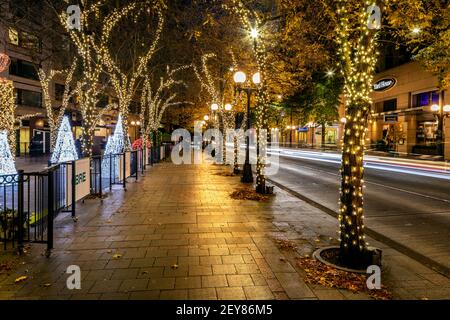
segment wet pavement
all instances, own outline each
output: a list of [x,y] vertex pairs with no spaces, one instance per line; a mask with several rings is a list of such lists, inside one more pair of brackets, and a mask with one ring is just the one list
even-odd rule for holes
[[[370,299],[366,294],[304,283],[304,272],[296,265],[296,258],[312,253],[316,248],[337,243],[337,220],[280,189],[275,188],[276,195],[267,202],[231,199],[229,195],[234,189],[242,186],[238,178],[219,175],[232,169],[217,165],[190,165],[176,166],[170,163],[162,163],[150,168],[136,183],[131,178],[126,191],[117,185],[103,202],[97,199],[87,200],[77,206],[78,223],[66,215],[60,214],[55,222],[55,248],[50,258],[43,256],[44,246],[33,244],[14,272],[0,274],[0,299]],[[383,266],[382,283],[390,287],[396,299],[429,299],[450,298],[450,280],[400,253],[370,239],[371,244],[383,248]],[[66,283],[68,275],[66,271],[71,264],[81,268],[81,290],[68,290]],[[276,239],[287,240],[297,247],[293,250],[284,250],[277,245]],[[19,276],[27,276],[23,282],[14,283]]]

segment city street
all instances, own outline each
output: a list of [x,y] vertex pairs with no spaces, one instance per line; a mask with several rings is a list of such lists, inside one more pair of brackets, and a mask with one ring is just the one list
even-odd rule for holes
[[[141,305],[153,315],[162,310],[162,318],[282,318],[305,313],[306,300],[450,300],[450,28],[450,6],[447,1],[403,0],[390,1],[216,0],[115,0],[47,1],[0,0],[0,300],[175,300]],[[106,307],[98,302],[93,309],[130,316],[136,305]],[[336,317],[336,309],[312,302],[312,311],[322,318]],[[385,305],[363,307],[365,311],[390,314]],[[59,305],[63,311],[86,312],[84,306],[74,308],[63,301]],[[36,312],[37,308],[11,306],[11,310]],[[404,317],[414,309],[400,305]],[[420,301],[412,307],[422,308]]]
[[[404,165],[397,164],[401,159],[383,158],[367,156],[366,161],[365,180],[366,184],[365,197],[366,226],[395,241],[423,255],[448,268],[450,267],[450,235],[449,231],[450,223],[450,174],[442,169],[429,169],[433,166],[430,162],[418,161],[409,161]],[[340,164],[339,154],[296,150],[282,149],[280,155],[280,168],[278,174],[269,178],[274,181],[330,209],[338,212],[338,196],[340,180],[339,172]]]

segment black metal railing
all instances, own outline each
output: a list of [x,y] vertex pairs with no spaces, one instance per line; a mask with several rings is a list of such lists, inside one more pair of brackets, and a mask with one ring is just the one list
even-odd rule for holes
[[65,189],[66,169],[66,165],[58,165],[41,172],[25,173],[20,170],[17,174],[0,176],[0,199],[2,206],[0,212],[0,221],[1,231],[0,240],[6,250],[9,243],[13,248],[17,246],[21,251],[25,243],[30,242],[47,244],[47,253],[53,248],[53,221],[57,214],[67,207],[67,190]]
[[0,176],[0,241],[3,242],[5,250],[7,247],[7,243],[12,242],[13,247],[15,244],[14,240],[18,239],[19,233],[18,227],[21,223],[21,219],[19,216],[19,202],[18,196],[19,180],[23,173],[21,171],[20,174],[4,175]]

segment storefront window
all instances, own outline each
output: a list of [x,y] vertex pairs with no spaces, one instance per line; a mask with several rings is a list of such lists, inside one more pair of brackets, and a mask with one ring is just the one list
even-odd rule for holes
[[436,142],[436,134],[437,126],[436,122],[427,121],[425,122],[419,122],[417,128],[416,138],[418,144],[431,144]]
[[326,144],[336,144],[337,136],[337,128],[326,128],[325,141]]
[[35,50],[37,52],[41,52],[42,50],[42,43],[40,38],[35,35],[29,33],[24,31],[18,31],[17,29],[13,28],[9,28],[8,33],[8,41],[12,44],[23,48]]
[[397,99],[392,99],[383,102],[383,112],[395,111],[397,108]]
[[17,29],[11,28],[9,30],[9,43],[13,44],[18,46],[19,44],[19,37]]
[[16,101],[18,105],[21,105],[35,107],[42,107],[42,94],[39,92],[32,91],[21,89],[17,89],[16,94]]
[[11,59],[11,63],[9,69],[9,73],[12,75],[18,76],[29,79],[34,80],[39,80],[39,77],[37,73],[36,66],[30,62],[18,59]]
[[431,92],[418,93],[420,94],[413,95],[413,100],[412,98],[413,103],[413,107],[422,107],[429,106],[433,104],[438,104],[439,102],[439,93],[436,91],[429,91]]

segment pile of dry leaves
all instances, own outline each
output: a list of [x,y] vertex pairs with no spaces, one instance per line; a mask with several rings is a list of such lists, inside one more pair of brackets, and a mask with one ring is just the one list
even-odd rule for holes
[[254,190],[250,188],[246,187],[241,187],[243,188],[236,188],[230,195],[231,198],[237,200],[248,200],[263,201],[267,201],[269,200],[269,196],[260,194],[258,193]]
[[277,245],[279,249],[288,251],[290,250],[294,251],[298,248],[297,247],[292,241],[284,239],[275,238],[274,240]]
[[360,292],[365,292],[375,299],[384,300],[392,299],[392,294],[384,286],[379,290],[368,290],[366,283],[367,278],[365,274],[352,273],[337,269],[331,266],[326,265],[312,258],[306,257],[296,259],[298,260],[298,265],[306,272],[305,282],[311,284],[316,284],[328,287],[348,290],[355,293]]
[[227,177],[237,176],[232,172],[219,172],[214,174],[215,175]]

